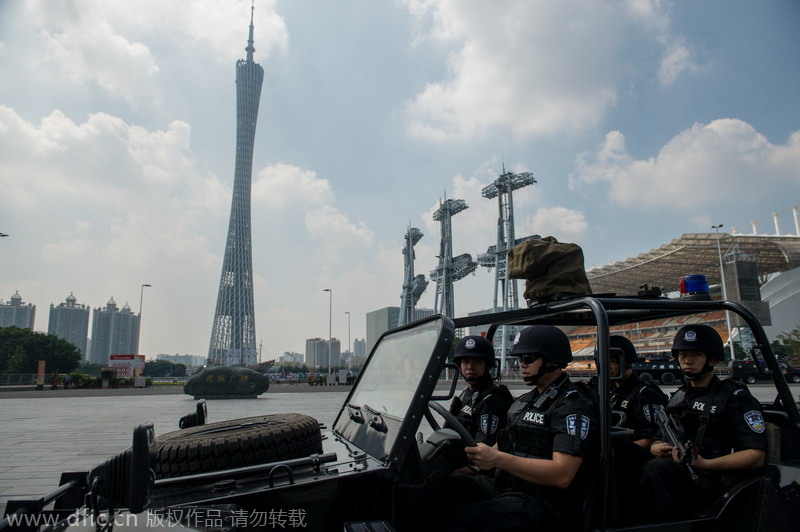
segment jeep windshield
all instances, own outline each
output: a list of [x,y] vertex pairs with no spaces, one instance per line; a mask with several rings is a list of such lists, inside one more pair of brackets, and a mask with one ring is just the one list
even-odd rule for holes
[[453,336],[452,322],[446,318],[437,317],[432,319],[423,320],[383,335],[374,349],[361,375],[334,423],[334,431],[375,458],[385,461],[391,453],[400,453],[402,449],[393,449],[400,433],[413,436],[428,399],[431,395],[449,351]]

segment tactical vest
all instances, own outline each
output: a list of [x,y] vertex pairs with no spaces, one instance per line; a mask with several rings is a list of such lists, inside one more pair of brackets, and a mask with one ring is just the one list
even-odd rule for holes
[[676,414],[682,423],[684,431],[684,438],[692,441],[694,445],[700,448],[700,454],[705,458],[716,458],[728,453],[732,445],[732,441],[726,441],[729,434],[725,429],[722,416],[729,398],[740,389],[747,389],[744,385],[735,381],[728,379],[723,381],[713,380],[703,395],[695,395],[688,392],[688,385],[679,389],[671,396],[667,406],[667,413]]
[[[635,385],[624,396],[620,396],[617,389],[612,393],[610,401],[613,426],[620,427],[625,427],[627,422],[631,415],[631,408],[640,404],[638,397],[646,390],[651,387],[655,387],[653,383],[639,382]],[[653,418],[655,421],[655,412],[652,412]],[[659,388],[658,393],[664,395]]]
[[[470,394],[470,389],[466,388],[459,397],[459,402],[458,411],[453,413],[456,417],[464,426],[470,434],[474,436],[480,428],[480,424],[479,415],[486,400],[494,393],[504,393],[510,395],[507,389],[503,390],[496,383],[490,383],[488,387],[474,391]],[[466,398],[469,394],[469,399]]]
[[513,403],[508,412],[508,427],[500,433],[498,440],[499,450],[523,457],[548,459],[552,458],[553,434],[551,430],[552,414],[558,398],[561,393],[560,387],[569,380],[565,378],[551,385],[536,397],[534,392],[530,392]]

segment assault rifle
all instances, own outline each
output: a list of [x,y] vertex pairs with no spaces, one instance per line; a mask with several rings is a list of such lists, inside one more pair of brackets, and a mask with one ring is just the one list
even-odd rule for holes
[[679,435],[682,431],[679,429],[677,421],[672,416],[667,414],[664,409],[658,409],[656,416],[656,421],[660,429],[663,436],[663,440],[678,451],[678,456],[682,464],[686,465],[691,478],[695,483],[699,482],[699,478],[692,465],[694,461],[694,447],[691,441],[682,442]]

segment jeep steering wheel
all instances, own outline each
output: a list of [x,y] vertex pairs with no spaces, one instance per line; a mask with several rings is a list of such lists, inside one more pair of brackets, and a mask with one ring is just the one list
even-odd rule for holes
[[460,437],[467,447],[476,447],[477,443],[461,422],[444,407],[439,403],[435,401],[429,401],[428,406],[442,416],[445,420],[450,428],[452,428]]

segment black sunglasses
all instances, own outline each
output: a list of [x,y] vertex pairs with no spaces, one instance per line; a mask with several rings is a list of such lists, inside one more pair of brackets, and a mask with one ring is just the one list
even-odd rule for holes
[[524,354],[519,356],[520,361],[526,365],[530,365],[536,361],[541,356],[538,354]]

